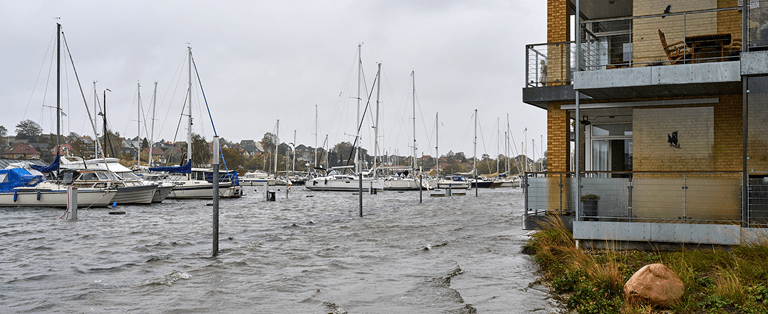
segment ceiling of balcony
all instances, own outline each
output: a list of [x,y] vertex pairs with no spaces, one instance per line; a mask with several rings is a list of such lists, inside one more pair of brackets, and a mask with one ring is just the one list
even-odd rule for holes
[[[590,19],[599,19],[621,17],[631,16],[633,11],[633,0],[580,0],[580,9],[583,15]],[[571,0],[572,7],[575,8],[575,0]]]

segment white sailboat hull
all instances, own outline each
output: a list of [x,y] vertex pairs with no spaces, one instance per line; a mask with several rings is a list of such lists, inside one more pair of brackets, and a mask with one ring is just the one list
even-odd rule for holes
[[408,190],[427,190],[432,189],[427,181],[428,180],[423,180],[421,186],[418,179],[408,178],[397,178],[393,179],[389,179],[385,180],[383,186],[384,190],[401,190],[399,191]]

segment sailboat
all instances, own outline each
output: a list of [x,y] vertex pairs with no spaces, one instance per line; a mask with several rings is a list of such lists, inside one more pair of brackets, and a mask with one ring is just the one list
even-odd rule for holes
[[[60,183],[46,180],[44,173],[56,173],[56,178],[60,178],[59,168],[60,162],[60,146],[61,92],[60,56],[61,50],[61,24],[57,23],[57,144],[57,154],[53,162],[47,166],[30,165],[28,169],[24,164],[14,168],[0,170],[0,206],[49,207],[67,207],[68,199],[68,186]],[[77,207],[103,207],[109,205],[118,190],[105,188],[83,188],[77,190]]]
[[476,164],[477,156],[476,152],[477,146],[477,109],[475,109],[475,120],[474,143],[474,150],[473,165],[473,169],[471,173],[472,177],[470,180],[471,187],[482,188],[489,188],[494,183],[491,181],[487,181],[481,178],[477,174],[477,169]]
[[[192,168],[192,74],[193,60],[191,47],[188,47],[188,94],[187,101],[189,101],[188,111],[187,140],[187,162],[184,166],[172,167],[151,167],[148,171],[167,172],[175,175],[169,175],[166,181],[174,184],[174,188],[168,196],[168,198],[179,199],[213,199],[213,170],[208,168]],[[240,198],[243,194],[242,188],[239,184],[237,173],[233,171],[225,171],[219,170],[219,197],[224,198]],[[221,152],[213,152],[218,154]]]
[[[384,189],[383,180],[379,180],[376,170],[363,171],[360,167],[361,163],[359,159],[360,145],[360,127],[357,123],[361,123],[360,110],[360,103],[361,99],[360,95],[362,66],[361,51],[361,45],[358,45],[358,112],[356,124],[357,132],[355,142],[355,166],[350,166],[334,167],[329,169],[324,176],[319,176],[305,182],[305,188],[314,191],[341,191],[356,192],[360,190],[361,180],[362,175],[362,187],[367,190],[369,189],[380,191]],[[377,75],[377,82],[380,78],[380,63]],[[354,173],[349,173],[354,168]]]
[[[385,179],[384,184],[384,190],[423,190],[421,189],[429,190],[431,188],[427,180],[420,180],[416,177],[423,174],[417,174],[416,151],[417,151],[416,144],[416,119],[415,87],[415,73],[413,70],[411,73],[413,89],[412,88],[413,108],[413,144],[412,167],[409,175],[409,170],[400,171],[398,175],[390,176]],[[378,109],[378,98],[377,100],[377,111]]]

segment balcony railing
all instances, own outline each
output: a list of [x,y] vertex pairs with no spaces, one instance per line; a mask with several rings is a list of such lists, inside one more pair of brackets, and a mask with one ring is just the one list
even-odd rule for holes
[[552,43],[532,44],[526,46],[526,87],[537,87],[561,85],[568,85],[572,84],[572,80],[571,73],[575,66],[575,42],[560,42],[558,43]]
[[[582,21],[580,27],[582,38],[580,49],[580,66],[582,71],[599,70],[645,66],[654,66],[738,60],[742,47],[742,13],[739,7],[684,12],[659,15],[650,15],[620,18]],[[575,41],[567,42],[534,44],[526,45],[526,87],[537,87],[572,84],[572,73],[575,69],[576,51]],[[762,25],[768,25],[768,0],[751,0],[761,9],[751,9],[750,14],[750,27],[747,42],[751,47],[763,46],[768,48],[768,29],[761,35]],[[759,36],[766,38],[762,43]]]
[[591,20],[582,21],[580,28],[583,40],[581,48],[583,70],[599,70],[617,68],[656,65],[664,65],[737,60],[742,47],[742,14],[739,7],[694,11],[656,15],[648,15],[613,19]]
[[[743,221],[754,227],[768,227],[768,179],[750,179],[749,184],[749,204],[746,217],[742,217],[741,172],[584,172],[580,180],[582,195],[594,194],[598,196],[597,207],[592,209],[582,205],[577,220],[703,224],[711,223],[728,224],[739,224]],[[576,179],[573,172],[561,173],[541,172],[535,173],[535,177],[526,177],[523,185],[525,192],[526,215],[542,215],[546,214],[575,215],[578,201]]]

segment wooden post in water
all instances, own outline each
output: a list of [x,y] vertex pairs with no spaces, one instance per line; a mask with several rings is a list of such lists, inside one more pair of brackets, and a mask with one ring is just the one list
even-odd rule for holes
[[420,203],[422,203],[422,197],[423,199],[422,190],[422,179],[423,181],[422,175],[423,174],[419,173],[419,189]]
[[212,256],[218,256],[219,229],[219,166],[220,146],[219,137],[214,135],[213,142],[213,233],[213,241]]

